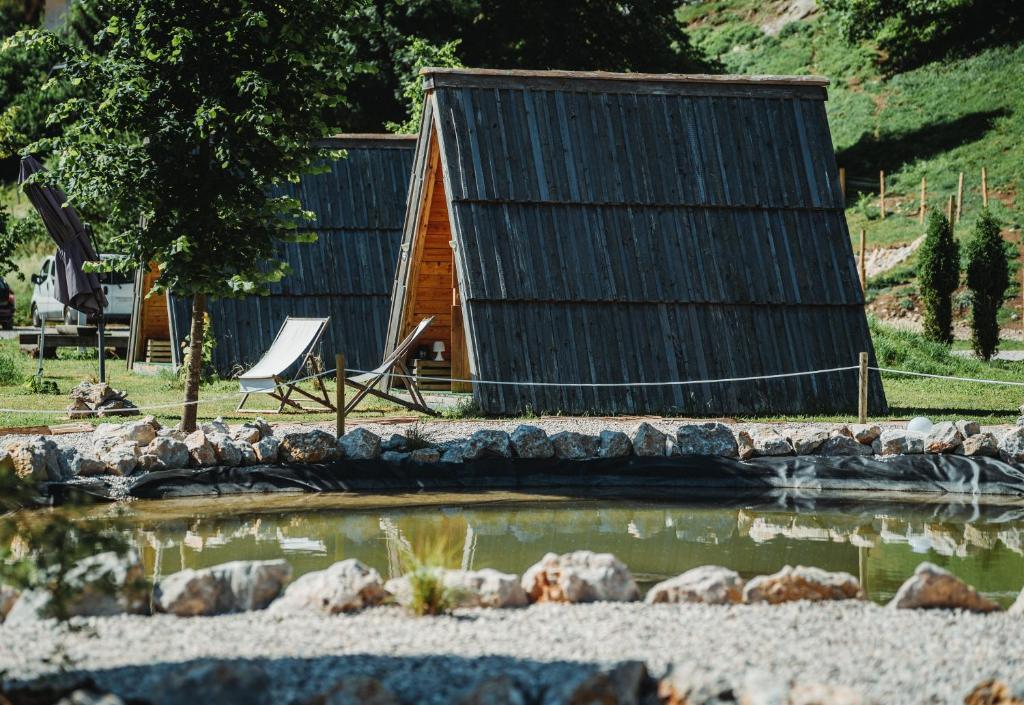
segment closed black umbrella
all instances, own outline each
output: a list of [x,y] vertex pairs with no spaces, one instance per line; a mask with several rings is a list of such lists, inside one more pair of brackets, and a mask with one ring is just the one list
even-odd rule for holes
[[98,262],[99,258],[90,241],[89,235],[76,210],[67,203],[67,196],[60,188],[28,179],[34,174],[45,171],[41,163],[30,154],[21,159],[19,181],[28,198],[41,217],[47,230],[57,245],[54,273],[55,279],[55,298],[64,305],[84,313],[98,317],[99,333],[100,380],[104,382],[103,311],[107,303],[99,276],[95,272],[85,272],[82,265],[88,261]]

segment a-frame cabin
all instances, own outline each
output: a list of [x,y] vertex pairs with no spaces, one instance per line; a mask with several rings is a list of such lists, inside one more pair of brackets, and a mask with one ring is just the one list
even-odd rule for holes
[[[827,80],[813,77],[694,76],[452,69],[424,69],[425,101],[388,331],[389,350],[425,316],[436,316],[423,343],[443,342],[455,377],[476,380],[469,387],[484,412],[739,414],[851,412],[857,409],[856,375],[851,371],[723,383],[661,384],[670,382],[778,375],[855,365],[861,350],[873,355],[824,106]],[[873,373],[870,386],[872,410],[886,408],[880,378]]]

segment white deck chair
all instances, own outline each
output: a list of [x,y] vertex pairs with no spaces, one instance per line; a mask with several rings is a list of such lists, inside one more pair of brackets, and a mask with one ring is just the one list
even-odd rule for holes
[[[280,402],[277,410],[246,410],[264,413],[279,413],[287,406],[303,412],[322,410],[306,408],[291,398],[293,392],[302,395],[331,411],[336,409],[329,396],[320,373],[318,361],[312,355],[325,330],[330,318],[299,318],[287,317],[270,347],[258,362],[246,372],[239,376],[240,390],[245,393],[236,410],[240,412],[251,394],[258,393],[266,394]],[[307,365],[315,376],[312,381],[321,394],[315,395],[300,388],[297,381],[302,377]],[[297,370],[290,381],[281,376],[298,362]]]
[[[355,396],[345,404],[345,415],[349,414],[369,394],[412,410],[436,416],[437,412],[430,409],[422,395],[414,377],[409,371],[405,361],[409,351],[434,320],[433,315],[421,321],[411,333],[399,343],[391,353],[385,357],[381,365],[369,372],[345,378],[345,384],[359,390]],[[376,388],[390,374],[394,368],[402,377],[412,401],[410,401]]]

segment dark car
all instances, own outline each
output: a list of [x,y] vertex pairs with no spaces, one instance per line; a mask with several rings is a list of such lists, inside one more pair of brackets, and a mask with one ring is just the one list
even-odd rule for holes
[[12,329],[13,325],[15,306],[15,297],[10,287],[4,279],[0,276],[0,325],[3,329],[8,330]]

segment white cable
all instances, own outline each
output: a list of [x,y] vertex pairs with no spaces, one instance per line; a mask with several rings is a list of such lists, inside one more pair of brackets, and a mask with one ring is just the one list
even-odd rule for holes
[[908,371],[889,368],[873,367],[869,367],[869,369],[886,373],[954,381],[972,382],[982,384],[1013,386],[1024,386],[1024,382],[1020,382],[972,378],[941,375]]

